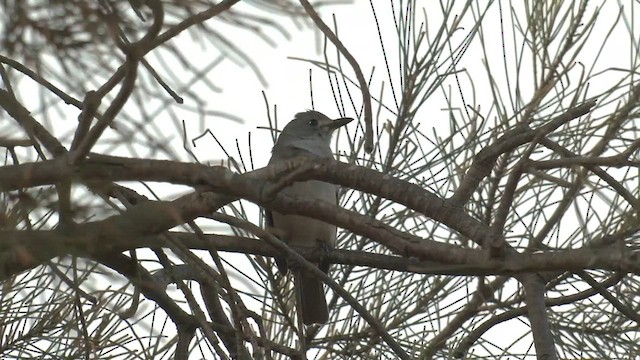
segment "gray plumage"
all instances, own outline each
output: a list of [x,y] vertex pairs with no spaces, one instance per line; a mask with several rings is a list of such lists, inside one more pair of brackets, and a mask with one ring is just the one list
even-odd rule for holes
[[[318,111],[306,111],[295,115],[294,119],[285,126],[272,150],[272,156],[269,164],[301,156],[316,158],[334,158],[329,144],[334,130],[351,122],[352,118],[341,118],[333,121]],[[282,240],[290,244],[303,247],[329,249],[335,247],[336,235],[336,227],[318,220],[294,214],[283,214],[267,211],[266,216],[268,225],[276,228]],[[299,270],[294,272],[295,288],[304,324],[325,323],[328,319],[328,311],[322,282],[314,276]],[[280,192],[293,197],[305,197],[337,204],[337,185],[313,180],[302,182],[296,182]],[[276,262],[281,273],[286,274],[288,267],[285,260],[276,258]],[[330,264],[318,264],[320,269],[326,273]]]

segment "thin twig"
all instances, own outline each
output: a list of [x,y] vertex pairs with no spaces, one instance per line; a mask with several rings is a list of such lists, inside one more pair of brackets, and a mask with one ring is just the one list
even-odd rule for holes
[[371,102],[371,98],[368,85],[358,63],[351,53],[347,49],[338,38],[322,20],[313,7],[307,0],[300,0],[300,2],[309,16],[310,16],[316,25],[323,33],[336,47],[340,53],[344,56],[352,67],[356,75],[362,94],[364,106],[364,118],[366,126],[365,139],[365,151],[370,154],[373,150],[373,123]]

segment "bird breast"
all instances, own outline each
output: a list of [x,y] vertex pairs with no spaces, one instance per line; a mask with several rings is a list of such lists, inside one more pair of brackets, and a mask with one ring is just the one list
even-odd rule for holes
[[[292,245],[304,247],[317,247],[319,241],[333,247],[335,243],[336,235],[336,226],[314,219],[299,215],[291,214],[281,214],[273,211],[273,225],[280,230],[283,238],[286,242]],[[337,186],[333,184],[312,180],[313,181],[297,182],[282,190],[281,193],[297,198],[304,198],[323,201],[332,200],[331,203],[337,204]]]

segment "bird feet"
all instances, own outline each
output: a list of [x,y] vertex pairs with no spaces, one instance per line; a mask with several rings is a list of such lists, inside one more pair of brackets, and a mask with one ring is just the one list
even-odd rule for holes
[[[317,251],[319,256],[319,261],[316,263],[320,270],[321,270],[327,274],[330,264],[328,261],[327,256],[329,254],[333,251],[333,247],[323,241],[317,240],[317,245],[314,249],[305,250],[306,253],[309,253],[306,251]],[[301,266],[297,262],[293,261],[288,261],[287,264],[289,269],[295,272],[300,270]]]
[[320,258],[319,264],[318,265],[319,269],[326,273],[328,273],[329,268],[330,264],[327,258],[329,254],[333,251],[333,247],[328,244],[328,243],[323,241],[317,240]]

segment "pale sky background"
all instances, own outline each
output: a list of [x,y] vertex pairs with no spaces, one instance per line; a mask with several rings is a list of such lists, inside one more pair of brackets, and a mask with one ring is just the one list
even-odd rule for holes
[[[331,117],[339,117],[324,71],[309,64],[288,57],[322,60],[323,56],[319,51],[320,34],[307,26],[297,29],[290,20],[283,18],[281,24],[290,32],[291,40],[272,30],[267,31],[278,46],[270,46],[252,34],[245,32],[239,37],[236,32],[228,37],[255,61],[268,84],[264,88],[247,65],[242,67],[226,60],[210,72],[210,80],[222,90],[219,94],[206,89],[198,91],[198,84],[192,86],[202,99],[208,102],[208,108],[230,113],[245,121],[240,124],[211,116],[206,118],[205,125],[215,132],[224,145],[234,149],[236,138],[242,143],[247,141],[247,133],[252,132],[256,165],[267,164],[269,153],[261,149],[270,147],[270,139],[265,130],[256,130],[257,126],[267,126],[266,109],[262,93],[263,89],[272,108],[276,104],[280,129],[296,113],[311,107],[309,88],[309,68],[313,73],[313,81],[315,108]],[[359,63],[367,80],[375,67],[370,93],[378,96],[382,82],[385,82],[385,104],[393,108],[389,84],[370,2],[365,0],[356,0],[354,4],[329,6],[320,11],[323,20],[333,28],[332,14],[336,18],[340,38]],[[475,93],[467,92],[464,97],[473,98],[486,109],[491,101],[486,72],[483,65],[484,56],[475,40],[459,65],[467,70],[475,85]],[[398,73],[397,43],[389,2],[374,0],[395,87],[398,92]],[[609,67],[629,68],[630,59],[630,45],[624,29],[619,26],[617,30],[621,36],[613,35],[595,66],[603,70]],[[497,15],[498,7],[494,6],[486,16],[497,20],[483,23],[489,46],[489,63],[498,70],[492,74],[505,87],[504,72],[500,70],[503,61],[500,41],[501,31]],[[448,112],[441,91],[437,91],[421,109],[424,119],[420,121],[427,130],[434,127],[440,131],[448,129]],[[598,20],[605,29],[615,20],[619,5],[630,5],[630,1],[604,2],[603,13]],[[194,63],[207,63],[212,55],[210,49],[203,51],[199,46],[187,47],[180,37],[173,41],[185,48]],[[205,144],[212,141],[209,137],[198,141],[194,153],[203,161],[224,157],[213,145],[214,156]],[[585,50],[576,61],[590,64],[591,60],[585,57],[594,55],[607,33],[594,31],[589,40],[594,51]],[[202,130],[200,121],[195,121],[193,114],[185,114],[189,133],[193,137]],[[601,85],[612,85],[605,76],[600,76],[601,84],[592,80],[591,89],[594,94],[602,89]],[[429,12],[432,32],[437,29],[439,8]],[[507,57],[513,48],[513,39],[507,38]],[[361,102],[359,93],[351,89],[358,106]],[[468,15],[464,26],[473,26]],[[346,116],[355,116],[348,106]],[[267,145],[259,145],[263,134]],[[508,3],[503,3],[503,12],[507,12]],[[343,60],[343,68],[349,69],[348,63]],[[446,83],[454,85],[452,76]],[[455,85],[452,90],[456,102],[456,90]],[[598,2],[590,2],[589,7],[596,6]],[[238,9],[248,8],[243,4],[239,4]],[[348,128],[355,128],[357,124],[351,123]],[[333,47],[329,45],[330,53],[334,54]],[[185,104],[192,100],[185,96]],[[397,12],[399,1],[394,1]],[[464,85],[466,76],[461,76]],[[505,23],[507,30],[511,24]],[[520,86],[526,89],[526,83]],[[374,111],[378,108],[374,102]]]
[[[213,131],[216,126],[224,127],[224,136],[220,136],[220,141],[226,141],[230,148],[235,148],[234,142],[236,137],[241,141],[247,141],[246,133],[251,132],[256,145],[255,150],[263,150],[266,146],[266,151],[253,151],[256,158],[256,166],[265,165],[270,155],[270,139],[266,130],[257,130],[256,126],[267,126],[266,106],[262,93],[263,89],[271,107],[276,105],[280,128],[293,117],[295,113],[311,108],[309,77],[309,69],[313,68],[314,95],[315,109],[324,113],[331,117],[339,117],[330,89],[327,85],[326,72],[305,62],[287,58],[289,57],[322,60],[322,54],[318,53],[319,33],[315,33],[308,24],[298,30],[289,19],[284,19],[283,24],[290,32],[291,38],[288,42],[283,36],[273,31],[268,31],[277,43],[276,47],[270,46],[252,34],[246,32],[240,37],[230,37],[239,42],[239,46],[255,60],[268,84],[264,88],[247,65],[242,68],[230,62],[224,62],[218,70],[212,71],[214,83],[224,91],[219,94],[211,94],[209,100],[212,107],[235,115],[244,120],[244,125],[223,120],[207,119],[207,124]],[[326,22],[331,21],[330,14],[334,13],[338,24],[340,37],[359,62],[366,77],[374,64],[378,67],[376,72],[382,75],[383,68],[378,61],[379,43],[368,2],[362,1],[358,6],[350,5],[331,6],[321,13]],[[193,151],[204,159],[212,159],[208,149],[197,148]],[[266,145],[260,145],[260,137],[265,137]],[[358,100],[361,104],[360,93],[354,92]],[[368,9],[368,17],[362,15],[362,11]],[[343,66],[348,68],[348,64],[343,59]],[[200,140],[199,147],[207,140]],[[355,116],[351,111],[346,116]],[[197,56],[207,56],[206,52]]]

